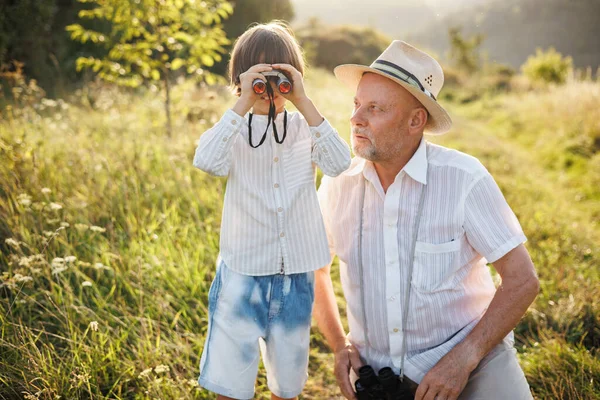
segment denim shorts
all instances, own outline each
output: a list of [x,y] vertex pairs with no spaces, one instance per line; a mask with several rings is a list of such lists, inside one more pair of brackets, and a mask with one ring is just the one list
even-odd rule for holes
[[307,380],[311,317],[314,294],[314,272],[286,275],[251,276],[239,274],[220,262],[209,292],[209,323],[207,336],[200,363],[200,375],[198,379],[200,386],[215,393],[238,399],[249,399],[253,397],[259,362],[259,348],[267,373],[268,387],[273,394],[283,398],[292,398],[300,394]]

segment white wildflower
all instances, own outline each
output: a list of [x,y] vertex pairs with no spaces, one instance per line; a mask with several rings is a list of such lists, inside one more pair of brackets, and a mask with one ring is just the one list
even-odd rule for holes
[[19,203],[24,206],[28,206],[31,205],[31,196],[25,193],[19,194],[17,198]]
[[20,249],[20,242],[12,238],[8,238],[6,239],[5,240],[5,244],[18,250],[19,249]]
[[62,222],[61,221],[60,226],[64,228],[67,228],[71,225],[67,222]]
[[71,263],[77,260],[77,257],[75,256],[67,256],[64,258],[65,262],[70,263]]
[[169,366],[160,364],[156,367],[155,367],[154,371],[158,374],[167,372],[170,370]]
[[53,275],[57,275],[63,272],[69,268],[66,266],[57,266],[52,268],[52,273]]
[[79,224],[75,224],[75,228],[79,231],[81,232],[85,231],[89,229],[89,226],[85,224],[81,224],[77,223]]
[[91,226],[90,229],[91,231],[98,232],[102,233],[106,231],[106,229],[102,227],[97,226],[93,225],[95,226]]
[[91,330],[95,331],[98,331],[98,322],[96,321],[91,321],[89,325]]
[[50,189],[46,187],[45,187],[41,189],[41,192],[44,194],[50,194],[52,192],[51,189]]
[[56,211],[62,209],[63,207],[62,205],[58,203],[53,202],[49,204],[51,209],[52,210]]
[[82,281],[82,287],[91,287],[93,285],[92,282],[88,281],[84,281],[83,283]]
[[33,281],[33,278],[30,276],[24,276],[18,273],[16,274],[15,274],[13,278],[18,282],[28,282]]
[[65,263],[65,259],[60,257],[55,257],[51,262],[52,267],[54,267],[63,266]]
[[148,368],[144,370],[138,375],[138,378],[142,378],[146,377],[152,372],[152,368]]

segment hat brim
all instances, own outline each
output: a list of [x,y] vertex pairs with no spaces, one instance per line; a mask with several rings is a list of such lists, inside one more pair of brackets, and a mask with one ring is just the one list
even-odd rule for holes
[[372,73],[380,75],[397,83],[408,91],[426,108],[429,113],[429,117],[424,133],[430,135],[441,135],[448,132],[452,125],[452,121],[449,115],[444,108],[426,94],[419,89],[400,79],[391,76],[379,70],[367,66],[355,64],[346,64],[335,67],[334,72],[337,79],[351,89],[355,91],[364,73]]

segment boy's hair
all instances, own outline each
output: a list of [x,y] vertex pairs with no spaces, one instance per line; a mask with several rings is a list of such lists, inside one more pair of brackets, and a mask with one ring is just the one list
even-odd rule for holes
[[292,31],[284,22],[278,21],[273,21],[267,24],[259,24],[252,27],[243,33],[236,41],[232,51],[228,69],[232,88],[237,91],[237,95],[241,93],[239,76],[244,72],[254,65],[262,63],[271,64],[280,63],[284,63],[292,65],[304,76],[305,64],[302,51]]

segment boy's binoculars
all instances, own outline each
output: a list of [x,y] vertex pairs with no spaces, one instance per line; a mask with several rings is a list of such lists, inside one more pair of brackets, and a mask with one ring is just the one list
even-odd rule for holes
[[292,90],[292,85],[290,81],[283,73],[278,70],[274,70],[265,72],[260,73],[265,77],[265,80],[258,78],[254,80],[252,84],[254,92],[257,94],[264,94],[267,90],[267,80],[273,80],[276,82],[276,86],[279,92],[283,94],[289,94]]

